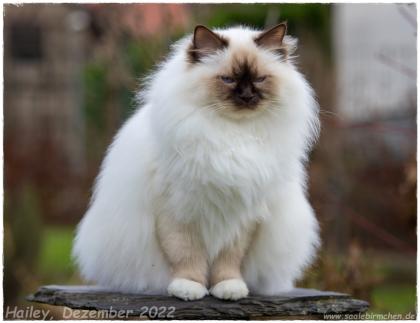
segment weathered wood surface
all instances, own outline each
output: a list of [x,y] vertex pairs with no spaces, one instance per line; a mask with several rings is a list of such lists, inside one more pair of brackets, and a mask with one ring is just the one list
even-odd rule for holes
[[224,301],[208,296],[201,300],[188,302],[167,296],[160,296],[128,294],[111,291],[92,286],[59,286],[51,285],[39,288],[37,292],[27,297],[28,301],[68,307],[74,309],[101,311],[105,313],[118,313],[121,318],[182,319],[205,319],[209,320],[216,319],[278,319],[314,317],[322,319],[324,314],[341,314],[365,312],[369,306],[367,302],[360,300],[352,299],[349,295],[340,293],[297,288],[289,292],[274,296],[252,296],[236,301]]

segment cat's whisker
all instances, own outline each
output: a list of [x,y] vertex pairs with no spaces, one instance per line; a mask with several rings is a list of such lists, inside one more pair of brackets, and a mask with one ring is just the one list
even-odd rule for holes
[[279,104],[279,105],[283,103],[279,100],[275,99],[264,99],[266,103],[267,102],[270,103]]
[[194,109],[178,122],[182,122],[186,120],[191,116],[194,114],[200,109],[207,109],[215,107],[219,106],[218,105],[217,103],[212,103],[214,104],[211,104],[203,106],[199,106],[199,109],[198,109]]
[[320,109],[319,111],[320,115],[325,116],[331,117],[335,117],[339,119],[341,119],[341,116],[337,113],[332,111]]
[[271,109],[267,109],[267,113],[268,112],[273,115],[277,117],[278,116],[282,117],[281,116],[281,113],[278,111]]
[[[319,109],[319,114],[323,116],[334,117],[341,119],[341,115],[336,112],[331,111],[329,110]],[[269,103],[280,105],[282,105],[282,103],[280,100],[272,99],[265,99],[266,102]],[[272,109],[276,109],[273,107],[268,105],[267,110]]]
[[178,121],[175,125],[178,126],[182,123],[188,119],[194,114],[198,111],[198,109],[194,109],[185,116],[179,120]]

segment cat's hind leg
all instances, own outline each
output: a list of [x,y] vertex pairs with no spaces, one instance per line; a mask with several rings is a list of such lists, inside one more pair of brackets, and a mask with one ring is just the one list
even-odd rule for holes
[[316,251],[319,244],[318,224],[313,211],[301,188],[292,186],[287,189],[284,194],[279,193],[271,208],[272,215],[260,223],[243,264],[243,272],[244,278],[252,293],[259,294],[272,295],[293,289],[295,281],[301,277],[304,271],[311,263],[316,255]]

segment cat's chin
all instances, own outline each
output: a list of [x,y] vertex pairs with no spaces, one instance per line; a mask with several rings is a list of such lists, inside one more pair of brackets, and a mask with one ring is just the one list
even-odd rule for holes
[[234,120],[240,120],[253,119],[261,115],[262,114],[264,109],[262,107],[248,108],[244,108],[228,107],[230,108],[223,109],[217,112],[222,116],[222,117]]

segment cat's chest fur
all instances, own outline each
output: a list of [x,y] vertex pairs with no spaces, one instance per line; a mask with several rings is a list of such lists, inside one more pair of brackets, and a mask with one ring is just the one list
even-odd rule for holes
[[244,227],[265,217],[269,216],[268,194],[276,184],[278,168],[278,163],[273,146],[265,137],[253,134],[246,135],[234,133],[229,136],[205,138],[195,137],[187,138],[160,155],[160,160],[157,171],[158,185],[162,189],[163,198],[167,211],[181,221],[193,221],[199,224],[204,242],[210,255],[214,254],[225,244],[232,240]]

